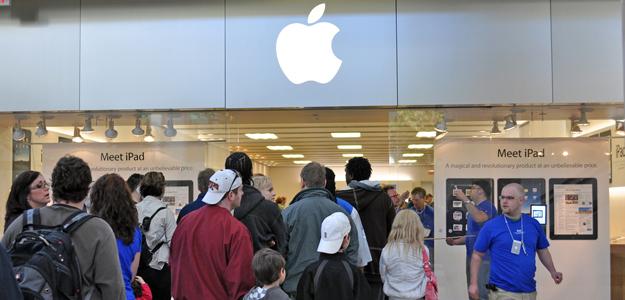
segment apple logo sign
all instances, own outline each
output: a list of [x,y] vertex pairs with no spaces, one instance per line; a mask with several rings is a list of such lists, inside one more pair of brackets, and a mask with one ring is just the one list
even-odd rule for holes
[[282,29],[277,38],[276,45],[276,54],[281,69],[289,81],[295,84],[301,84],[308,81],[314,81],[323,84],[330,82],[336,75],[341,66],[342,61],[334,55],[332,48],[332,42],[336,34],[340,31],[338,27],[333,24],[326,22],[316,23],[322,16],[325,10],[325,2],[313,8],[310,12],[308,18],[308,25],[297,23],[293,23],[288,25]]

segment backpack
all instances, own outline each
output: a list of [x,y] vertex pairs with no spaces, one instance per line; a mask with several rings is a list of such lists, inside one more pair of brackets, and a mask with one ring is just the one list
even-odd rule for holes
[[157,213],[166,208],[167,207],[160,207],[149,217],[144,217],[140,225],[142,232],[142,240],[140,260],[139,265],[139,269],[143,269],[147,268],[152,260],[154,252],[155,254],[165,242],[162,241],[157,244],[152,250],[148,247],[145,233],[149,231],[151,224],[151,220],[155,217]]
[[[328,262],[328,260],[322,260],[315,273],[315,275],[313,279],[313,285],[315,293],[316,294],[319,289],[319,279]],[[342,260],[341,261],[341,262],[344,268],[347,273],[348,280],[353,290],[354,284],[354,280],[352,271],[349,265],[346,261]]]
[[76,212],[69,216],[61,225],[53,226],[42,226],[39,208],[30,209],[23,213],[23,231],[17,235],[8,252],[12,262],[18,285],[25,299],[81,299],[82,277],[79,264],[70,235],[83,224],[94,216],[90,215],[83,211]]
[[424,295],[425,300],[438,300],[438,290],[437,279],[433,271],[432,271],[428,256],[426,251],[422,246],[422,254],[423,266],[427,283],[426,281],[425,297]]

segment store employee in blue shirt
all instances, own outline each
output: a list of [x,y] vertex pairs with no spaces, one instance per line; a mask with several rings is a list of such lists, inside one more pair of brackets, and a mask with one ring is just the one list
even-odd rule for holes
[[430,206],[425,203],[426,190],[420,187],[415,187],[411,192],[411,200],[414,206],[411,209],[415,210],[419,216],[422,223],[425,229],[425,244],[428,248],[430,255],[431,266],[434,266],[434,239],[433,241],[434,233],[434,209]]
[[[454,189],[454,196],[463,202],[467,210],[467,225],[466,236],[455,238],[446,238],[447,245],[466,245],[466,250],[465,270],[466,272],[467,288],[470,283],[470,266],[475,240],[484,224],[491,219],[497,214],[496,209],[490,199],[491,185],[489,181],[483,180],[474,180],[468,195],[465,195],[463,191],[459,189]],[[480,269],[478,276],[478,287],[481,300],[488,300],[488,291],[486,288],[489,278],[490,270],[490,256],[487,252],[482,258]]]
[[550,253],[548,249],[549,243],[539,223],[534,218],[521,213],[525,198],[524,188],[520,184],[512,183],[505,186],[500,195],[501,207],[503,214],[486,223],[480,232],[474,246],[471,264],[471,280],[469,288],[469,294],[472,299],[479,299],[478,277],[481,260],[488,250],[491,256],[491,265],[489,285],[490,293],[490,299],[536,299],[536,283],[534,279],[536,268],[535,258],[537,253],[541,262],[550,273],[555,283],[559,285],[564,275],[556,270]]

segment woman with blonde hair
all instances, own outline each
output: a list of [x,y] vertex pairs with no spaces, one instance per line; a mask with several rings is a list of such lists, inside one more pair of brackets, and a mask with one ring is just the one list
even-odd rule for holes
[[424,271],[423,250],[429,255],[429,250],[424,245],[424,227],[415,211],[411,210],[401,210],[395,217],[387,243],[382,252],[380,263],[380,272],[383,283],[383,290],[390,300],[409,299],[420,299],[424,298],[427,279]]
[[273,202],[276,202],[276,194],[274,190],[272,182],[269,176],[266,176],[261,174],[257,174],[252,177],[252,186],[262,193],[264,198]]

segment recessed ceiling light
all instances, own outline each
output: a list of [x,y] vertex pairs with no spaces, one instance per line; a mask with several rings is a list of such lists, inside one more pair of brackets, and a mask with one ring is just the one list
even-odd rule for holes
[[361,137],[361,133],[359,132],[332,132],[331,135],[334,138],[359,138]]
[[283,154],[282,157],[289,159],[300,158],[304,158],[304,155],[302,154]]
[[353,157],[363,157],[364,155],[360,153],[353,153],[349,154],[342,154],[342,157],[350,158]]
[[249,139],[259,140],[278,139],[278,136],[272,133],[247,133],[245,134]]
[[337,148],[341,150],[353,150],[362,149],[362,145],[338,145]]
[[295,164],[307,164],[311,162],[310,160],[297,160],[292,162]]
[[266,146],[269,150],[278,151],[286,151],[293,150],[293,147],[288,145],[277,145],[273,146]]
[[436,137],[437,133],[436,131],[419,131],[418,133],[417,131],[416,137],[423,138],[432,138]]
[[405,153],[401,155],[404,157],[420,157],[424,156],[424,153]]
[[403,164],[408,164],[415,163],[418,161],[416,160],[399,160],[398,163]]
[[433,147],[433,144],[410,144],[409,146],[408,144],[408,149],[429,149]]

